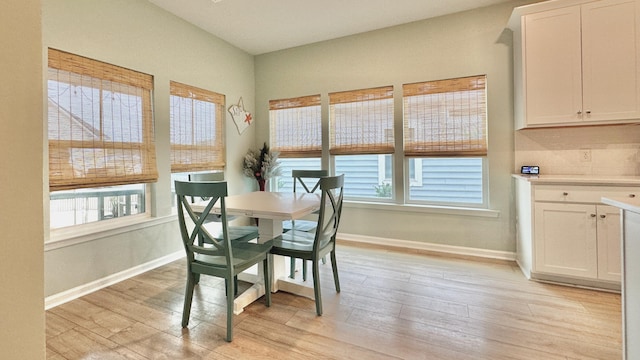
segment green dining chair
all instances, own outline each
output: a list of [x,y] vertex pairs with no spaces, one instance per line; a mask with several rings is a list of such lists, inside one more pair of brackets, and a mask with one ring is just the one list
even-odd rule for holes
[[[264,272],[265,296],[266,305],[270,307],[271,299],[269,252],[272,244],[271,240],[264,243],[256,243],[244,241],[232,241],[229,235],[229,228],[226,213],[225,199],[227,195],[227,182],[190,182],[176,181],[175,185],[178,207],[178,215],[180,231],[187,257],[187,283],[186,287],[182,321],[182,327],[188,327],[190,312],[194,290],[200,275],[208,275],[225,279],[227,306],[227,333],[226,340],[230,342],[233,337],[233,320],[234,298],[236,284],[235,280],[239,273],[258,263],[262,263]],[[217,201],[221,210],[221,221],[217,223],[205,222]],[[203,210],[194,211],[191,197],[203,197],[208,199]],[[203,242],[199,242],[198,238],[203,238]]]
[[[295,193],[299,190],[300,192],[313,193],[319,190],[320,178],[325,177],[329,175],[327,170],[297,170],[295,169],[291,172],[293,180],[293,192]],[[283,231],[285,232],[294,229],[302,231],[314,232],[316,228],[317,222],[316,220],[309,220],[300,219],[296,220],[283,221]],[[295,278],[295,259],[291,257],[290,264],[290,278]],[[302,265],[303,272],[302,277],[305,282],[307,278],[307,265],[304,261]],[[311,215],[317,219],[317,212]],[[323,264],[327,261],[323,258]]]
[[[228,228],[229,235],[232,241],[247,241],[258,237],[258,227],[250,225],[246,226],[236,225],[230,225]],[[210,182],[214,181],[217,182],[224,181],[224,172],[208,172],[206,173],[193,173],[189,174],[189,182]],[[221,214],[211,214],[207,217],[206,221],[221,222]],[[216,230],[210,229],[214,238],[221,239],[221,229],[219,226]],[[199,197],[201,198],[192,197],[192,202],[209,200],[207,197]],[[227,221],[231,221],[237,218],[235,215],[227,215]]]
[[[224,172],[220,171],[216,171],[214,172],[202,172],[192,173],[188,174],[188,181],[202,182],[221,181],[225,181]],[[214,221],[220,221],[220,214],[212,214],[207,220]],[[232,215],[228,215],[228,221],[236,220],[236,216]],[[203,200],[207,200],[202,198],[198,199],[192,198],[192,202]],[[257,226],[256,229],[257,232]]]
[[319,268],[319,261],[328,254],[330,255],[336,292],[340,292],[335,250],[336,235],[339,225],[342,211],[344,180],[344,175],[321,178],[319,186],[321,191],[321,200],[316,229],[314,233],[293,229],[273,239],[273,245],[270,253],[308,261],[311,261],[315,301],[317,315],[322,315],[322,307]]

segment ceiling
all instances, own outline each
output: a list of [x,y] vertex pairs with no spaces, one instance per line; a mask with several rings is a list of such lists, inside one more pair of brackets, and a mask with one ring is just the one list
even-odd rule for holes
[[152,3],[203,29],[252,55],[256,55],[383,28],[495,4],[509,2],[513,0],[322,0],[182,0],[148,0]]

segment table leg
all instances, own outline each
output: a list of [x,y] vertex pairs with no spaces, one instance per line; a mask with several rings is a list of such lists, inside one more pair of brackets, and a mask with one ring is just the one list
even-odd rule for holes
[[[314,300],[314,293],[311,280],[311,287],[305,282],[289,278],[289,272],[287,268],[288,262],[286,257],[277,255],[272,255],[271,263],[272,265],[272,285],[271,283],[272,292],[283,291],[306,297]],[[282,220],[262,219],[261,218],[259,226],[260,238],[270,239],[283,233]]]
[[[242,312],[244,308],[265,294],[263,267],[261,266],[257,266],[257,275],[254,284],[248,289],[234,299],[234,313],[238,314]],[[282,221],[270,219],[260,219],[258,227],[259,231],[259,235],[258,242],[266,241],[282,234]],[[284,259],[278,255],[274,259],[273,255],[271,259],[272,268],[280,277],[280,273],[284,271]],[[278,290],[276,281],[272,281],[272,293]],[[253,276],[242,276],[241,279],[251,278]],[[274,275],[271,279],[275,279],[279,278]]]
[[[272,292],[276,292],[280,290],[306,297],[314,300],[314,293],[311,279],[311,288],[304,282],[288,278],[285,257],[271,255],[272,275]],[[234,314],[240,314],[244,308],[259,298],[264,295],[265,291],[263,270],[262,266],[257,266],[258,274],[253,285],[241,294],[237,296],[234,302]],[[282,220],[264,219],[259,220],[259,237],[258,241],[266,241],[282,234]],[[244,280],[245,277],[240,277]]]

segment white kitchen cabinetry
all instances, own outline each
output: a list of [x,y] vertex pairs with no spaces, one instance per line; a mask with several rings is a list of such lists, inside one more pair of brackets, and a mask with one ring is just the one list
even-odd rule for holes
[[524,273],[530,278],[578,285],[611,289],[619,289],[621,271],[620,216],[617,208],[601,204],[601,197],[619,197],[634,198],[640,194],[637,187],[547,184],[532,184],[529,180],[518,179],[516,183],[517,205],[517,260]]
[[619,0],[583,1],[570,0],[543,2],[514,9],[509,26],[514,32],[514,53],[516,128],[582,125],[635,122],[640,120],[640,38],[638,34],[640,27],[640,17],[637,13],[640,7],[637,0]]
[[566,203],[539,202],[535,201],[535,238],[536,268],[538,272],[620,282],[620,248],[619,217],[617,209],[603,205]]

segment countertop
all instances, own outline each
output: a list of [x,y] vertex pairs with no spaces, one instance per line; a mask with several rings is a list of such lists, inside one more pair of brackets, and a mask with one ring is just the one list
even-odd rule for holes
[[627,211],[631,211],[633,212],[640,213],[640,198],[636,197],[637,198],[619,197],[613,197],[611,198],[603,197],[601,201],[605,204],[617,207]]
[[512,176],[517,179],[527,181],[533,184],[541,184],[590,185],[629,186],[640,186],[640,176],[617,176],[595,175],[531,175],[513,174]]

